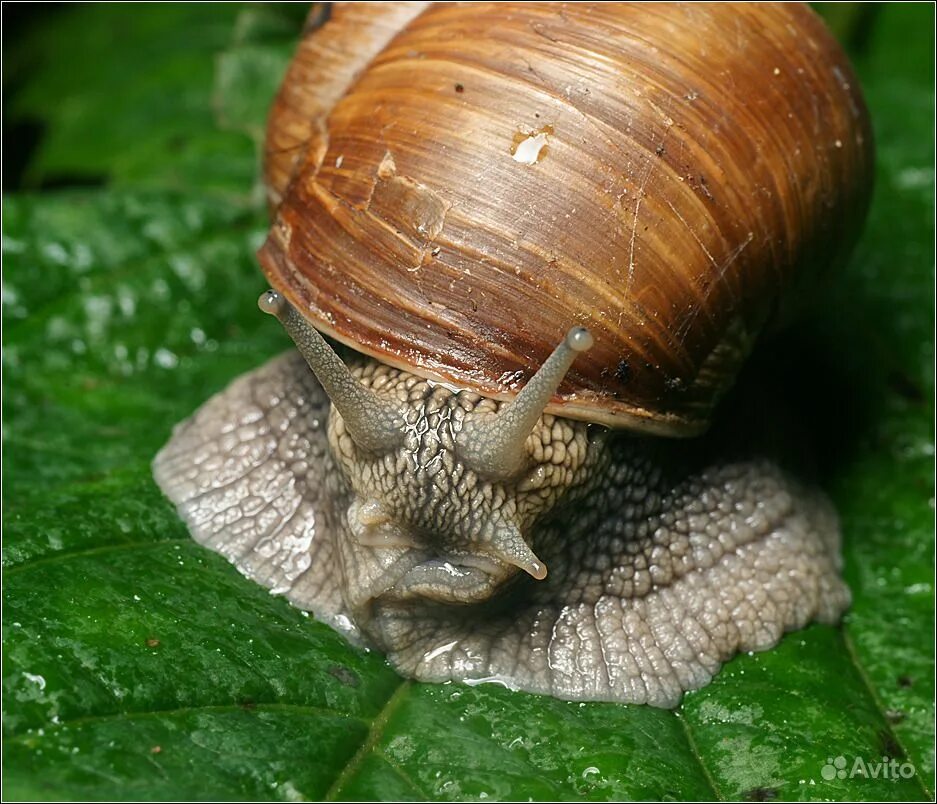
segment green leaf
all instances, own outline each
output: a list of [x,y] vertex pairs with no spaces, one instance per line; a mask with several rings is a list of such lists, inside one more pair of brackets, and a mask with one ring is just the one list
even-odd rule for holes
[[[814,627],[787,636],[775,651],[738,657],[676,711],[566,702],[493,688],[417,684],[399,679],[378,655],[353,650],[335,633],[243,578],[221,558],[196,546],[150,478],[149,462],[175,423],[234,377],[288,346],[284,335],[254,305],[263,284],[253,256],[267,225],[256,195],[256,149],[265,110],[292,45],[300,13],[293,8],[174,6],[76,6],[35,27],[8,58],[24,72],[11,119],[39,118],[46,133],[24,176],[33,189],[69,177],[104,176],[100,189],[13,194],[3,205],[4,608],[3,613],[4,796],[9,799],[578,799],[928,800],[934,792],[933,581],[933,8],[884,6],[870,22],[843,24],[873,115],[878,143],[877,188],[868,227],[850,267],[797,327],[792,400],[807,411],[825,451],[820,470],[843,518],[847,578],[855,600],[842,628]],[[896,760],[888,778],[852,774],[857,758],[874,770],[883,755]],[[847,778],[824,779],[823,766],[841,756]]]
[[262,136],[263,120],[295,44],[296,32],[305,9],[297,5],[247,7],[238,4],[126,6],[116,5],[78,7],[29,33],[10,59],[14,70],[31,75],[10,103],[14,116],[41,121],[44,135],[25,177],[29,186],[81,177],[101,177],[113,184],[153,187],[215,189],[237,196],[246,196],[258,180],[256,145]]

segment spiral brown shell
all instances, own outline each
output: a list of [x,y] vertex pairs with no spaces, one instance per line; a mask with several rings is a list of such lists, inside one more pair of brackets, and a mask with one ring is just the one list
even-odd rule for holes
[[854,241],[868,205],[872,157],[871,133],[863,100],[848,62],[820,20],[807,6],[758,4],[570,4],[522,2],[483,4],[336,4],[327,20],[313,19],[286,76],[269,120],[265,169],[275,220],[259,258],[269,280],[322,331],[386,363],[497,398],[511,397],[575,323],[589,327],[597,345],[577,361],[549,410],[576,418],[680,436],[700,431],[762,328],[790,294],[840,259]]

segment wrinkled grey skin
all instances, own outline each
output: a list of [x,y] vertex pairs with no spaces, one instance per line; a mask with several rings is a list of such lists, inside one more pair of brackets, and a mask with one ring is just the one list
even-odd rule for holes
[[[200,542],[225,556],[250,578],[282,594],[358,643],[379,648],[402,674],[426,681],[486,680],[570,700],[605,700],[675,707],[684,691],[704,686],[732,654],[773,647],[784,632],[814,621],[837,622],[850,597],[840,577],[838,525],[828,502],[766,461],[700,462],[686,442],[634,438],[544,414],[526,443],[530,462],[515,479],[492,482],[461,464],[452,447],[464,417],[495,411],[501,404],[446,388],[359,357],[351,369],[363,384],[407,403],[404,445],[380,456],[359,450],[302,358],[293,351],[236,380],[179,427],[154,462],[155,477]],[[518,532],[549,571],[538,581],[511,563],[513,553],[500,534]]]

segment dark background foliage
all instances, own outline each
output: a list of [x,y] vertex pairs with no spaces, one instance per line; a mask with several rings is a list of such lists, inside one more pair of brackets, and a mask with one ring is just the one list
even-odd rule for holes
[[[868,225],[848,269],[813,297],[797,327],[763,347],[746,382],[773,384],[814,434],[822,482],[842,513],[846,573],[855,601],[841,628],[815,626],[787,636],[776,650],[733,659],[712,684],[671,712],[606,704],[575,704],[493,688],[421,685],[400,680],[377,655],[352,650],[330,630],[240,577],[224,560],[195,546],[150,477],[149,462],[175,422],[240,373],[287,347],[285,336],[254,307],[262,283],[253,256],[267,225],[257,181],[257,154],[265,114],[306,12],[301,6],[209,5],[4,6],[3,244],[3,569],[4,798],[413,799],[928,799],[933,797],[933,471],[934,9],[929,4],[822,8],[855,62],[871,109],[878,143],[877,187]],[[877,763],[884,756],[915,767],[910,778],[822,778],[823,765],[835,757]]]

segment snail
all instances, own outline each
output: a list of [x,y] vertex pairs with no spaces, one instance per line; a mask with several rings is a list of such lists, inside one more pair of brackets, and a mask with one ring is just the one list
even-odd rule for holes
[[835,511],[822,493],[762,455],[725,455],[704,431],[760,333],[787,318],[797,299],[849,253],[868,207],[873,144],[865,106],[849,64],[821,22],[806,6],[785,4],[523,4],[344,3],[312,16],[270,113],[263,172],[274,223],[258,257],[271,287],[258,304],[280,321],[298,348],[237,379],[179,426],[154,461],[154,475],[199,542],[221,553],[246,574],[363,646],[380,649],[401,674],[425,681],[491,682],[570,700],[605,700],[673,707],[737,652],[763,650],[810,621],[837,623],[847,605]]

